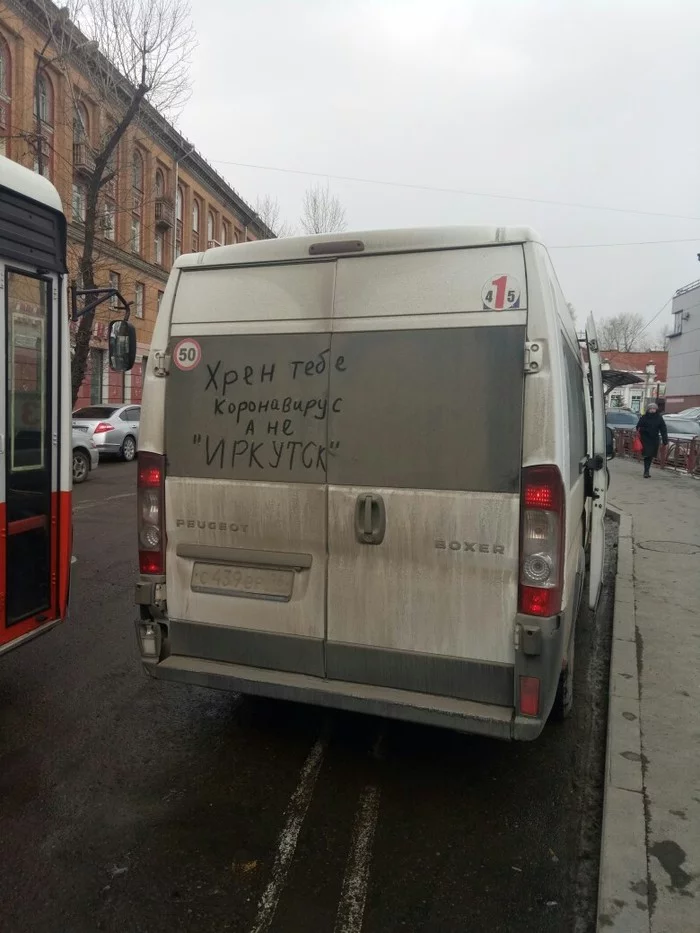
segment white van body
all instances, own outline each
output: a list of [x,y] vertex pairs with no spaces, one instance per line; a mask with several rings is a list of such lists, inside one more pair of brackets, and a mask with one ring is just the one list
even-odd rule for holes
[[[605,507],[602,383],[597,387],[595,411],[573,321],[544,246],[525,228],[468,227],[323,235],[226,246],[178,258],[161,303],[144,382],[139,459],[139,643],[146,670],[159,678],[354,710],[506,738],[530,739],[539,735],[556,700],[566,713],[570,699],[573,635],[584,579],[584,549],[591,535],[591,604],[597,599],[603,569],[602,524]],[[589,340],[591,384],[601,380],[595,341]],[[552,593],[523,587],[525,571]],[[558,542],[550,556],[537,550],[547,535]]]

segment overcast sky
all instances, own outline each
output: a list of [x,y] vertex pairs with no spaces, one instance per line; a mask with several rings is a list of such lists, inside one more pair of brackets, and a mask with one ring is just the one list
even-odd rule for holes
[[[331,189],[345,206],[349,229],[485,223],[530,225],[540,232],[549,248],[565,292],[581,320],[590,309],[600,316],[627,310],[651,318],[680,286],[700,277],[700,46],[700,2],[696,0],[609,0],[605,3],[580,0],[210,0],[192,0],[199,45],[193,66],[194,92],[178,126],[249,203],[265,193],[278,198],[284,218],[297,223],[305,187],[327,175],[466,191],[462,194],[328,178]],[[653,240],[688,240],[661,245],[563,249],[559,247]],[[519,198],[676,215],[665,217],[539,203]],[[318,173],[319,177],[247,167],[226,162]],[[649,328],[655,333],[671,319],[667,308]]]

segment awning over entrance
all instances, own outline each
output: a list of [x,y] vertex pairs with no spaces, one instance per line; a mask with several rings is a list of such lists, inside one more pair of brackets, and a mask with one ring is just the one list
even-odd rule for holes
[[643,383],[644,379],[640,376],[632,372],[607,369],[603,369],[602,374],[602,378],[605,389],[604,389],[606,397],[612,391],[623,386]]

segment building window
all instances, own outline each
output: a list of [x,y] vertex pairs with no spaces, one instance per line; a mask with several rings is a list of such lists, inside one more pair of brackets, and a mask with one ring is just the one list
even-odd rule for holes
[[89,142],[90,137],[89,130],[89,119],[87,109],[83,103],[80,102],[75,105],[73,125],[73,141],[75,145],[85,142]]
[[38,139],[34,146],[34,171],[39,172],[39,163],[38,150],[41,146],[41,166],[43,177],[52,178],[53,148],[51,142],[53,127],[53,91],[50,79],[46,74],[39,74],[37,81],[38,94],[34,94],[34,116],[39,124],[37,131]]
[[163,197],[165,194],[165,182],[163,173],[160,168],[156,170],[155,181],[155,194],[157,198]]
[[74,181],[72,188],[72,218],[74,223],[85,223],[86,215],[86,198],[84,185]]
[[11,97],[11,61],[9,49],[4,39],[0,36],[0,95],[7,97]]
[[141,249],[141,223],[140,218],[137,213],[132,213],[131,224],[130,244],[132,252],[140,255]]
[[102,228],[105,238],[114,241],[116,234],[116,206],[111,200],[107,200],[103,205],[102,224]]
[[91,377],[90,388],[90,400],[91,404],[101,404],[103,400],[104,374],[104,350],[94,349],[90,349],[90,373]]
[[207,215],[207,235],[208,247],[216,243],[215,230],[215,219],[213,214],[210,210]]
[[176,222],[175,245],[175,258],[181,255],[182,251],[183,214],[183,207],[184,197],[182,188],[178,186],[176,194]]
[[192,252],[199,252],[199,241],[200,219],[200,209],[198,199],[193,199],[192,218]]
[[135,285],[135,316],[141,320],[144,316],[144,301],[145,287],[143,283],[137,282]]
[[160,231],[155,231],[154,242],[155,263],[159,265],[164,265],[164,234]]
[[157,293],[157,311],[159,311],[161,306],[161,303],[163,298],[164,292],[159,290]]
[[0,35],[0,155],[9,155],[8,141],[11,135],[11,59],[9,48],[4,39]]
[[229,225],[227,221],[222,221],[221,230],[221,241],[222,245],[227,245],[230,241],[230,234]]
[[131,229],[130,244],[132,252],[140,254],[142,246],[141,239],[144,180],[144,169],[143,158],[139,150],[135,149],[133,153],[132,170],[132,193],[131,216]]
[[678,310],[680,311],[674,312],[673,319],[673,329],[672,336],[676,336],[682,334],[682,322],[683,310]]
[[139,150],[135,149],[133,154],[132,171],[132,188],[140,193],[143,193],[143,179],[144,173],[143,158]]
[[53,126],[53,91],[51,83],[46,74],[40,74],[37,80],[37,91],[34,102],[34,116],[42,121],[41,122],[49,126]]
[[[120,277],[119,273],[110,270],[109,279],[109,287],[118,291],[120,291]],[[118,309],[118,301],[117,297],[113,295],[110,299],[110,308],[114,309]]]

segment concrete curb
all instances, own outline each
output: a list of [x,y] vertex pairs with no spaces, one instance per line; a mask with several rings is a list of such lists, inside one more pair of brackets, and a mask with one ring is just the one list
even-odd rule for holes
[[619,524],[618,553],[612,637],[606,762],[598,900],[597,931],[609,933],[650,933],[646,832],[640,718],[640,690],[637,653],[634,578],[634,546],[632,517],[609,506],[606,514]]

